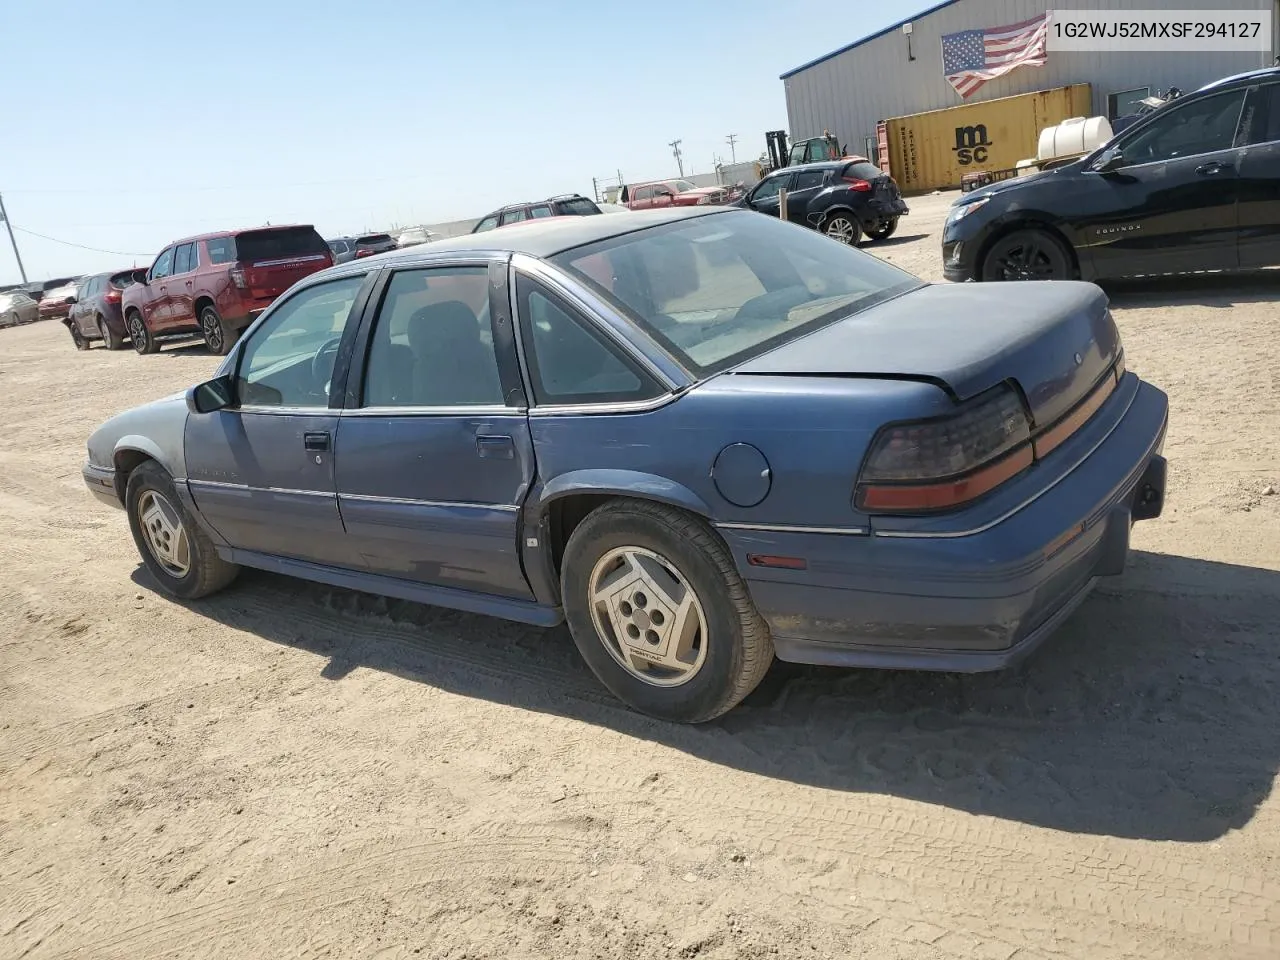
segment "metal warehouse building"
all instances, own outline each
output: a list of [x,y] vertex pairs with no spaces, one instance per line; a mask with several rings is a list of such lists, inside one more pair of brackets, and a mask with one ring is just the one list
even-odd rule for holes
[[[793,140],[817,136],[828,130],[852,151],[883,161],[877,134],[879,121],[1072,85],[1090,84],[1084,98],[1092,101],[1091,114],[1113,118],[1128,113],[1138,100],[1175,86],[1186,92],[1223,76],[1271,65],[1280,46],[1274,34],[1280,30],[1280,0],[1184,0],[1156,3],[1151,0],[948,0],[910,18],[783,74],[790,131]],[[1021,23],[1053,9],[1107,10],[1272,10],[1271,52],[1134,53],[1049,51],[1044,67],[1022,67],[987,83],[967,100],[962,100],[944,76],[941,47],[942,35]],[[1066,116],[1047,117],[1042,125],[1052,125]],[[1034,140],[1025,147],[1020,138],[1018,148],[1034,151]],[[887,150],[892,157],[896,145],[889,141]]]

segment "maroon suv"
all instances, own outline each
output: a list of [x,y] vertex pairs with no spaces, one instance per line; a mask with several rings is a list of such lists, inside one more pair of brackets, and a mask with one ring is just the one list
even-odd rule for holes
[[279,295],[299,279],[334,264],[331,250],[312,225],[294,225],[215,233],[178,241],[163,249],[149,270],[136,272],[137,282],[123,292],[123,311],[130,338],[138,354],[155,353],[159,348],[158,337],[185,332],[200,332],[212,354],[225,355],[241,333]]

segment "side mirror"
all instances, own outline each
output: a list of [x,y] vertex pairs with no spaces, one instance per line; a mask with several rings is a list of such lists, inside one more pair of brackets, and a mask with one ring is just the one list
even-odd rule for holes
[[143,269],[139,269],[134,271],[132,275],[134,282],[145,286],[147,283],[147,271]]
[[1107,173],[1112,172],[1124,166],[1125,160],[1123,153],[1118,146],[1106,149],[1093,166],[1093,171],[1101,173]]
[[234,392],[231,375],[224,375],[189,388],[186,394],[186,404],[190,412],[200,414],[215,412],[232,405],[234,401]]
[[77,301],[77,296],[68,296],[64,301],[66,305],[74,305]]

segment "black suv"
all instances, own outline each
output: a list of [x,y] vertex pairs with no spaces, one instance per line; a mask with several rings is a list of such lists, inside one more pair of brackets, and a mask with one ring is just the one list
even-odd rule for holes
[[508,205],[480,219],[470,233],[478,233],[530,219],[560,216],[577,216],[602,214],[602,212],[595,202],[578,194],[572,194],[553,197],[542,201]]
[[1084,158],[1053,170],[998,183],[962,196],[951,208],[943,233],[944,274],[949,280],[1098,279],[1280,266],[1280,69],[1270,68],[1223,79],[1166,104]]
[[769,174],[733,205],[749,208],[776,217],[780,215],[780,191],[787,190],[787,217],[790,221],[816,229],[843,243],[856,245],[863,235],[873,240],[885,240],[895,232],[900,217],[910,212],[894,179],[864,158],[845,158],[837,161],[827,161],[787,167]]

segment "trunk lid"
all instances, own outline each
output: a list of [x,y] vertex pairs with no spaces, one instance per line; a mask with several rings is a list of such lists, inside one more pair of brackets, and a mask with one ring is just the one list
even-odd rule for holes
[[947,388],[964,401],[1008,379],[1017,383],[1026,398],[1037,428],[1052,424],[1074,406],[1115,362],[1120,350],[1120,338],[1102,291],[1090,283],[1053,281],[1000,284],[930,285],[837,322],[735,367],[735,374],[881,377],[929,380]]
[[243,275],[245,287],[254,298],[275,297],[306,276],[333,264],[332,252],[313,227],[283,227],[241,232],[235,238],[237,266]]

